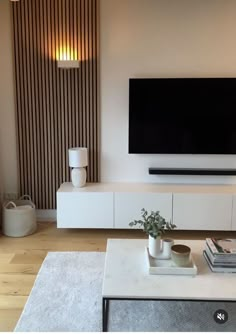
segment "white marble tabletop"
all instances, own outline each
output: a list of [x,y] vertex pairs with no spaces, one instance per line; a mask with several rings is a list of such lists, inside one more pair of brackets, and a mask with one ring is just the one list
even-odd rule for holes
[[196,276],[168,275],[149,275],[148,270],[147,263],[145,259],[145,248],[148,243],[148,239],[108,239],[105,266],[102,295],[108,298],[118,298],[169,299],[186,299],[209,300],[236,300],[236,274],[228,273],[213,273],[208,266],[202,254],[205,247],[205,240],[175,240],[175,243],[180,243],[185,244],[191,247],[194,261],[198,269],[198,273]]

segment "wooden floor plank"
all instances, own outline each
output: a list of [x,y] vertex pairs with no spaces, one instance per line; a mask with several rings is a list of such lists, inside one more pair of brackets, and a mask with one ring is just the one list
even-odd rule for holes
[[7,310],[2,309],[0,312],[0,332],[10,332],[15,326],[21,314],[21,309],[5,309]]
[[7,263],[5,264],[10,263],[11,259],[14,257],[14,253],[0,253],[0,263],[1,265]]
[[10,263],[13,264],[41,264],[45,257],[47,253],[47,252],[43,251],[45,252],[40,252],[40,254],[29,254],[29,251],[28,253],[20,254],[15,254]]
[[[27,300],[27,296],[10,296],[0,295],[0,317],[1,315],[2,308],[4,310],[20,309],[22,311],[25,304]],[[13,328],[12,329],[13,331]]]
[[31,290],[31,289],[36,277],[36,275],[19,274],[11,275],[13,274],[0,274],[0,295],[1,297],[6,296],[28,296]]
[[41,265],[41,263],[37,264],[13,264],[15,265],[9,264],[1,264],[0,267],[0,274],[21,274],[36,275],[38,272]]

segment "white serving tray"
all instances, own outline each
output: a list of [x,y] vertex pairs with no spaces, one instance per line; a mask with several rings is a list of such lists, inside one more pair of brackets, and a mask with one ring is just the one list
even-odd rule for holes
[[145,254],[148,267],[149,274],[158,275],[188,275],[195,276],[197,273],[197,268],[192,257],[191,258],[190,263],[188,267],[179,267],[170,259],[165,259],[167,260],[161,259],[156,259],[150,256],[148,247],[145,247]]

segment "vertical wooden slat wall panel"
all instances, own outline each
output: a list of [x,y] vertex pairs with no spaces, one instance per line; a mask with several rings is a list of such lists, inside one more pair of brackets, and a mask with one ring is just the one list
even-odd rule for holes
[[[70,181],[70,170],[68,164],[68,147],[84,146],[88,147],[89,157],[89,165],[87,169],[87,182],[99,182],[99,137],[100,133],[98,67],[99,38],[98,23],[98,0],[23,0],[19,2],[12,2],[13,32],[15,72],[17,134],[19,169],[19,186],[21,194],[29,194],[39,209],[56,209],[56,192],[62,182]],[[80,60],[80,68],[67,70],[59,69],[56,60],[63,57]]]
[[93,58],[94,62],[93,77],[94,86],[93,91],[97,93],[93,95],[95,101],[93,110],[95,111],[93,116],[94,120],[94,151],[95,155],[94,158],[94,162],[96,167],[96,171],[95,178],[99,179],[100,173],[100,136],[98,124],[100,124],[101,119],[100,118],[99,108],[100,106],[100,67],[98,66],[100,62],[100,52],[99,45],[100,47],[99,40],[100,33],[99,18],[99,2],[96,0],[94,0],[95,5],[94,22],[94,36],[93,34],[94,48]]

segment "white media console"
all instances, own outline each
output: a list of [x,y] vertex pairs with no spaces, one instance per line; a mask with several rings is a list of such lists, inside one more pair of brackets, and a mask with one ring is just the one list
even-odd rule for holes
[[70,182],[61,185],[57,192],[57,228],[109,228],[126,229],[130,228],[129,222],[135,219],[137,220],[141,218],[140,214],[142,208],[155,211],[159,210],[164,217],[176,224],[178,229],[191,230],[236,230],[236,185],[169,185],[122,183],[92,183],[80,188],[74,188]]

